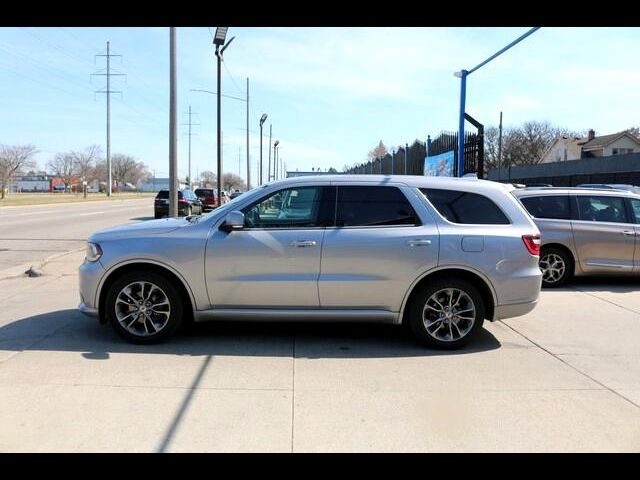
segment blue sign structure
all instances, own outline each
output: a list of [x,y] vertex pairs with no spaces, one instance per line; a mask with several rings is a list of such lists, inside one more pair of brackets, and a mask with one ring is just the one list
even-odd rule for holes
[[455,156],[453,150],[434,156],[425,157],[424,172],[424,176],[443,176],[454,177],[454,160]]

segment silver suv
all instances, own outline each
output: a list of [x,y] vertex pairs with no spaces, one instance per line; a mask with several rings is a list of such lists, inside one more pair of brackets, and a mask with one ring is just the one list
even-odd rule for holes
[[484,319],[494,320],[526,314],[535,307],[541,287],[541,273],[538,267],[539,231],[522,206],[509,193],[510,187],[482,180],[396,176],[344,176],[298,177],[270,183],[254,189],[206,215],[151,221],[104,230],[89,237],[86,260],[80,268],[80,311],[110,323],[123,338],[136,343],[153,343],[167,338],[184,320],[306,320],[363,321],[407,324],[420,341],[432,347],[453,348],[466,344],[481,328]]
[[540,267],[543,273],[543,287],[556,287],[565,283],[574,275],[603,274],[640,274],[640,249],[637,245],[637,235],[640,235],[640,196],[620,190],[584,188],[543,188],[519,190],[512,192],[522,203],[533,217],[542,234],[542,248],[540,258]]

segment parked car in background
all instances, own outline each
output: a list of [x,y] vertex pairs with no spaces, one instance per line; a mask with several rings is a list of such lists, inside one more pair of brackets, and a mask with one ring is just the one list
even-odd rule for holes
[[[207,212],[217,208],[218,204],[217,195],[217,190],[209,188],[197,188],[194,192],[198,198],[202,201],[205,211]],[[221,201],[220,204],[223,205],[229,201],[229,197],[226,191],[222,191]]]
[[528,213],[509,192],[514,187],[477,179],[411,176],[337,175],[296,177],[261,185],[204,216],[137,223],[105,230],[89,237],[86,260],[80,268],[80,311],[109,323],[126,340],[137,343],[154,343],[168,338],[188,317],[197,322],[211,320],[365,321],[407,325],[420,343],[437,348],[457,348],[474,339],[486,319],[490,321],[526,314],[535,307],[540,291],[539,232]]
[[[199,215],[203,213],[203,204],[193,192],[190,189],[178,190],[178,215],[182,216]],[[169,215],[169,190],[160,190],[157,195],[154,202],[154,217],[157,219]]]
[[552,187],[552,185],[551,184],[541,183],[531,183],[533,184],[528,184],[527,183],[526,188],[531,188],[548,187]]
[[202,201],[204,213],[210,211],[217,207],[217,197],[214,189],[208,188],[197,188],[194,192],[197,197]]
[[242,195],[243,192],[239,191],[241,190],[236,189],[229,195],[229,199],[232,200],[241,195]]
[[530,213],[541,232],[542,241],[540,259],[544,287],[557,287],[566,283],[575,275],[610,274],[640,274],[640,196],[623,190],[580,188],[517,189],[513,193]]
[[576,187],[581,188],[585,188],[608,189],[612,189],[628,191],[633,193],[640,194],[640,187],[628,184],[581,184]]

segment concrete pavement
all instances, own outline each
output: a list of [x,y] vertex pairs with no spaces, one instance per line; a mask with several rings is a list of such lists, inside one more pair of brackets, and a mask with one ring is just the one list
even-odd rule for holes
[[112,226],[153,218],[153,196],[140,199],[100,201],[94,201],[83,203],[76,203],[7,207],[0,208],[0,279],[4,276],[2,272],[8,269],[16,270],[42,261],[47,257],[83,247],[87,237],[93,232]]
[[420,348],[399,328],[376,325],[219,323],[193,326],[163,345],[137,346],[122,342],[109,328],[77,313],[77,268],[84,254],[74,253],[48,263],[43,277],[0,280],[0,451],[113,451],[117,452],[226,451],[303,452],[326,451],[640,451],[640,307],[638,283],[627,284],[578,282],[573,288],[543,292],[540,305],[527,316],[487,325],[475,345],[457,352],[441,352]]

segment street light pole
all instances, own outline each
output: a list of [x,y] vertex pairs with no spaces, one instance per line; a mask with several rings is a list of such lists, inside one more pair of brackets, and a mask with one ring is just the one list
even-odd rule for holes
[[463,69],[458,72],[454,72],[454,76],[455,76],[461,79],[461,87],[460,106],[459,119],[458,142],[458,176],[461,177],[464,173],[464,128],[466,92],[466,77],[521,41],[539,29],[541,27],[534,27],[502,49],[473,68],[468,71]]
[[260,119],[259,123],[260,129],[260,155],[259,178],[259,185],[263,185],[263,170],[262,155],[263,135],[262,133],[263,129],[263,125],[267,118],[267,114],[263,114]]
[[277,180],[277,150],[279,143],[279,142],[277,139],[274,143],[273,147],[274,153],[274,172],[273,179],[276,180]]
[[235,37],[232,37],[225,45],[226,34],[229,27],[217,27],[213,42],[216,48],[215,50],[215,54],[217,58],[217,200],[217,206],[221,206],[222,178],[222,162],[221,139],[221,64],[224,50],[228,47]]

